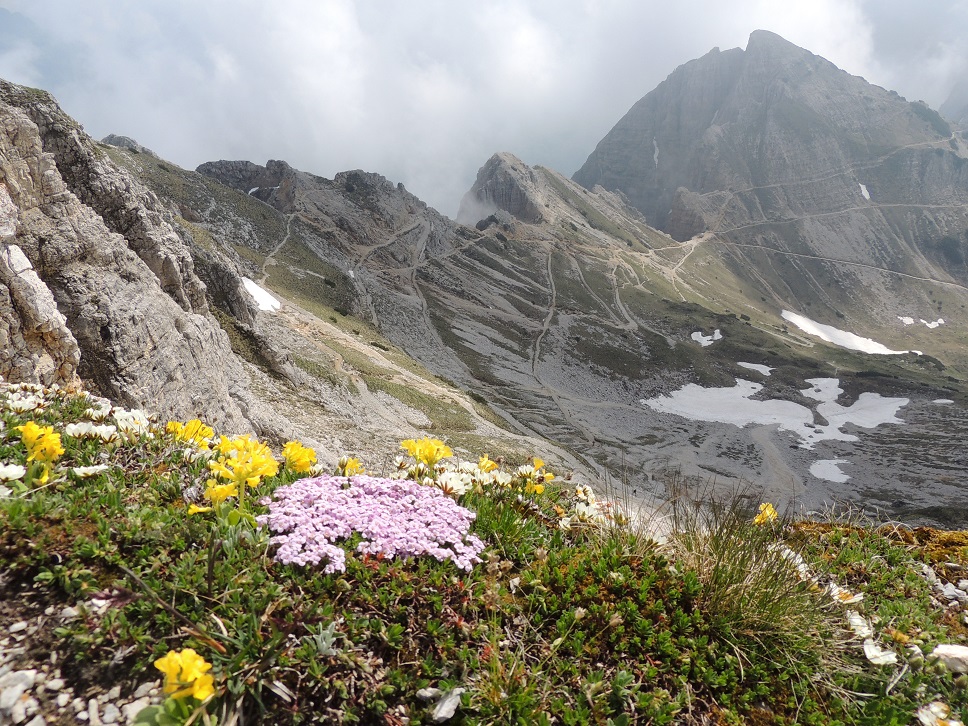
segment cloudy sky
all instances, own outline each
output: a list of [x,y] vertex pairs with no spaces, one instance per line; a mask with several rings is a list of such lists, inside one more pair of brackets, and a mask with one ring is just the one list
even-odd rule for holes
[[530,165],[541,164],[571,175],[625,111],[680,65],[715,48],[744,47],[752,29],[768,29],[877,84],[938,107],[958,80],[968,77],[968,3],[964,0],[677,0],[272,0],[0,0],[0,77],[48,90],[97,139],[111,132],[129,136],[188,169],[213,159],[285,160],[298,168],[331,178],[339,170],[358,168],[379,172],[452,217],[478,169],[495,151],[511,151]]

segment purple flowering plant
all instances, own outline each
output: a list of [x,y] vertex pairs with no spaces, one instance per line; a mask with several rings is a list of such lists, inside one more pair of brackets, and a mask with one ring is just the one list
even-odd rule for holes
[[430,555],[441,561],[450,560],[463,570],[470,571],[484,548],[484,542],[468,531],[476,513],[459,505],[438,488],[421,485],[411,480],[378,478],[365,475],[346,477],[324,475],[302,479],[276,489],[268,502],[268,513],[256,518],[260,525],[268,526],[273,535],[269,544],[278,545],[274,559],[285,564],[316,565],[325,560],[324,573],[345,572],[345,551],[337,544],[356,533],[363,537],[356,550],[362,553],[398,557]]

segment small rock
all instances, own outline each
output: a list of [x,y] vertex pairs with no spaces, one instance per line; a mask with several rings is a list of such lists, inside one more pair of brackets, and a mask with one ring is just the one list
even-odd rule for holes
[[454,688],[447,692],[436,705],[431,716],[434,723],[441,723],[450,719],[456,712],[457,707],[460,705],[460,696],[467,689],[461,688]]
[[117,706],[113,703],[108,703],[105,707],[102,715],[101,716],[101,721],[105,724],[116,724],[120,719],[121,713]]
[[42,715],[38,714],[25,725],[28,726],[46,726],[46,720]]
[[26,703],[22,700],[18,700],[10,710],[10,718],[13,724],[19,724],[27,720],[27,714]]
[[73,699],[72,704],[73,709],[77,712],[84,711],[86,704],[84,700],[78,697]]
[[45,689],[53,691],[60,691],[64,687],[65,681],[61,678],[53,678],[45,682]]
[[936,574],[930,566],[926,564],[922,564],[921,569],[921,574],[930,585],[935,585],[938,579]]
[[18,633],[27,629],[29,624],[25,621],[20,621],[15,623],[8,628],[8,633],[13,634]]
[[122,713],[127,723],[132,723],[137,715],[139,713],[145,708],[152,704],[149,696],[145,696],[123,706],[122,707]]
[[37,671],[34,669],[26,669],[24,670],[9,672],[0,679],[0,689],[4,689],[11,686],[19,685],[23,685],[25,691],[33,687],[36,681]]
[[418,698],[424,701],[430,701],[438,698],[444,693],[441,689],[430,687],[418,690],[416,694]]
[[121,686],[113,686],[107,693],[107,700],[113,701],[117,700],[120,696],[121,692]]
[[10,712],[20,700],[27,688],[21,683],[17,683],[9,686],[0,691],[0,711],[5,711]]
[[71,698],[69,693],[65,692],[63,693],[59,693],[56,699],[56,704],[60,709],[64,709],[70,702]]
[[962,579],[957,582],[957,587],[962,590],[968,591],[968,579]]
[[85,709],[76,714],[76,719],[83,722],[87,722],[89,719],[89,714]]
[[932,652],[931,656],[939,659],[950,671],[958,673],[968,673],[968,646],[952,644],[940,644]]
[[134,692],[134,698],[139,699],[149,695],[151,691],[155,688],[156,684],[155,682],[145,682],[140,685]]
[[99,712],[99,705],[97,699],[91,698],[88,702],[88,712],[91,726],[102,726],[102,723]]
[[68,606],[62,609],[59,615],[61,620],[71,620],[75,619],[79,616],[79,612],[76,608]]

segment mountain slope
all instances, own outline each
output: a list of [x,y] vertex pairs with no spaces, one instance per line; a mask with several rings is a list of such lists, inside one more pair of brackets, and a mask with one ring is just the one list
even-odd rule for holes
[[705,233],[704,246],[746,284],[748,297],[762,297],[793,311],[810,311],[813,318],[832,325],[845,316],[852,326],[892,338],[900,332],[896,316],[931,319],[958,313],[968,280],[968,144],[935,112],[839,70],[832,64],[763,30],[752,33],[746,50],[715,51],[682,66],[636,104],[603,140],[573,178],[588,189],[598,185],[623,192],[650,222],[683,242]]

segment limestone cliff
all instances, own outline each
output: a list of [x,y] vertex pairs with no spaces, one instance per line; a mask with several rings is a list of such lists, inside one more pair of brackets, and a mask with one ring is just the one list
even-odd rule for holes
[[[5,375],[31,380],[68,380],[73,374],[72,366],[100,392],[129,406],[147,406],[171,416],[201,415],[228,430],[249,428],[238,401],[246,399],[244,376],[232,355],[227,336],[208,314],[205,287],[194,272],[189,248],[167,223],[155,196],[123,171],[117,168],[73,120],[66,116],[48,94],[0,81],[0,179],[4,259],[0,279],[12,304],[4,307],[7,335],[33,351],[34,371],[6,367]],[[63,316],[65,326],[44,304],[47,294]],[[49,320],[36,320],[38,310],[48,310]]]

